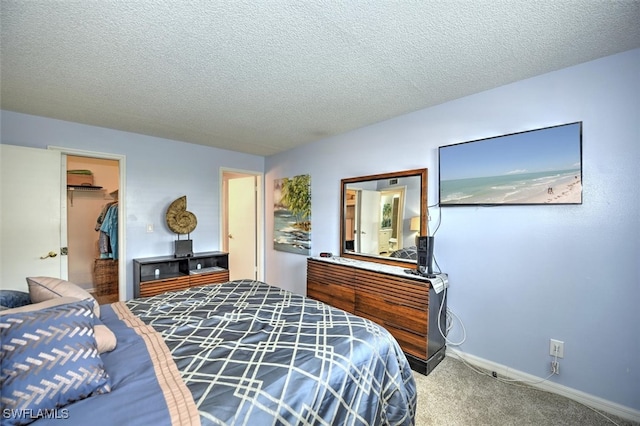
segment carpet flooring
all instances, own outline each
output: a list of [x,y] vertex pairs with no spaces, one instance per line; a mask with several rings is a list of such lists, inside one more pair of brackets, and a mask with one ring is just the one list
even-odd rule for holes
[[493,426],[514,425],[579,425],[583,426],[602,425],[637,426],[638,424],[604,413],[611,421],[587,407],[568,398],[531,387],[500,382],[492,377],[479,374],[460,361],[450,357],[446,357],[427,377],[414,372],[418,391],[418,405],[416,417],[416,426],[469,426],[489,425]]

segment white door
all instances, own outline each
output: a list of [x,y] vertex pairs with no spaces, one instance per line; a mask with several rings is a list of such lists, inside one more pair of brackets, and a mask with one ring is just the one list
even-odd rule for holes
[[61,184],[62,157],[60,151],[15,146],[2,144],[0,148],[0,179],[1,183],[0,212],[0,270],[1,288],[27,291],[26,276],[46,276],[67,278],[66,257],[61,255],[62,237],[61,220],[63,209]]
[[256,176],[247,176],[249,177],[233,178],[228,181],[228,208],[227,212],[228,226],[227,244],[229,255],[229,271],[231,280],[240,279],[256,279],[257,268],[256,255],[257,218],[256,181]]
[[378,241],[380,225],[380,211],[381,195],[379,191],[361,190],[359,194],[360,199],[358,205],[359,205],[358,220],[358,233],[360,252],[368,254],[379,255]]

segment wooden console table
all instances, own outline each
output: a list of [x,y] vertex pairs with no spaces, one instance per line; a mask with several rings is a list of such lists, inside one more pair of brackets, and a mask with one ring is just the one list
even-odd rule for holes
[[229,281],[228,258],[228,253],[213,251],[215,252],[196,253],[192,256],[177,258],[173,256],[165,256],[137,259],[133,259],[134,271],[134,297],[146,297],[170,291],[174,291],[196,286],[214,283],[221,283]]

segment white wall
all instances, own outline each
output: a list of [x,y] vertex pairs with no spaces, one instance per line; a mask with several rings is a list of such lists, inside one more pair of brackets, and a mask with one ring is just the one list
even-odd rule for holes
[[[561,363],[561,374],[551,379],[558,383],[634,409],[640,409],[640,227],[639,223],[640,105],[640,49],[628,52],[522,81],[416,112],[267,158],[265,183],[267,207],[274,205],[269,189],[274,179],[310,173],[312,189],[312,255],[324,251],[339,252],[339,185],[342,178],[424,167],[429,168],[429,205],[437,202],[437,146],[583,120],[583,205],[569,205],[442,208],[440,212],[442,224],[436,236],[435,255],[443,271],[450,273],[449,307],[463,320],[469,336],[459,350],[540,377],[546,377],[550,369],[549,338],[565,341],[565,356]],[[306,257],[277,251],[268,242],[266,248],[267,282],[301,293],[306,293]],[[266,241],[273,235],[273,216],[266,209]],[[451,339],[459,339],[458,328],[452,331]],[[437,219],[439,209],[431,209],[432,218]]]
[[[199,252],[221,249],[220,234],[220,167],[260,172],[264,171],[264,157],[235,152],[153,137],[6,111],[2,111],[1,122],[1,143],[39,148],[45,148],[50,145],[126,156],[126,200],[119,200],[126,203],[126,258],[119,261],[126,261],[127,281],[127,298],[133,297],[133,268],[132,259],[152,256],[169,255],[173,253],[173,241],[177,238],[166,226],[165,215],[168,205],[178,197],[186,194],[188,210],[194,213],[198,220],[197,228],[191,235],[194,251]],[[146,224],[154,224],[154,233],[146,233]]]

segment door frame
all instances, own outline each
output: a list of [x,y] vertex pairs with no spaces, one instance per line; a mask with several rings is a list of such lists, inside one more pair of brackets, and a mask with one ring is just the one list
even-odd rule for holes
[[[127,262],[126,251],[126,214],[126,156],[118,154],[100,152],[56,146],[48,146],[47,149],[60,151],[63,156],[68,155],[113,160],[118,161],[119,172],[118,205],[118,217],[122,219],[118,221],[118,266],[119,300],[123,301],[126,300],[126,266]],[[63,200],[66,200],[66,167],[61,173],[61,194],[65,194]],[[60,218],[66,222],[62,228],[66,229],[67,214],[66,213]],[[66,209],[66,201],[62,203]],[[66,234],[63,239],[66,241]]]
[[226,231],[228,228],[228,206],[226,200],[225,178],[231,175],[235,175],[238,177],[247,177],[252,176],[256,177],[256,242],[256,260],[257,266],[256,276],[258,280],[264,281],[264,173],[262,172],[231,168],[225,167],[221,167],[219,176],[220,218],[223,218],[220,222],[220,247],[226,248]]

